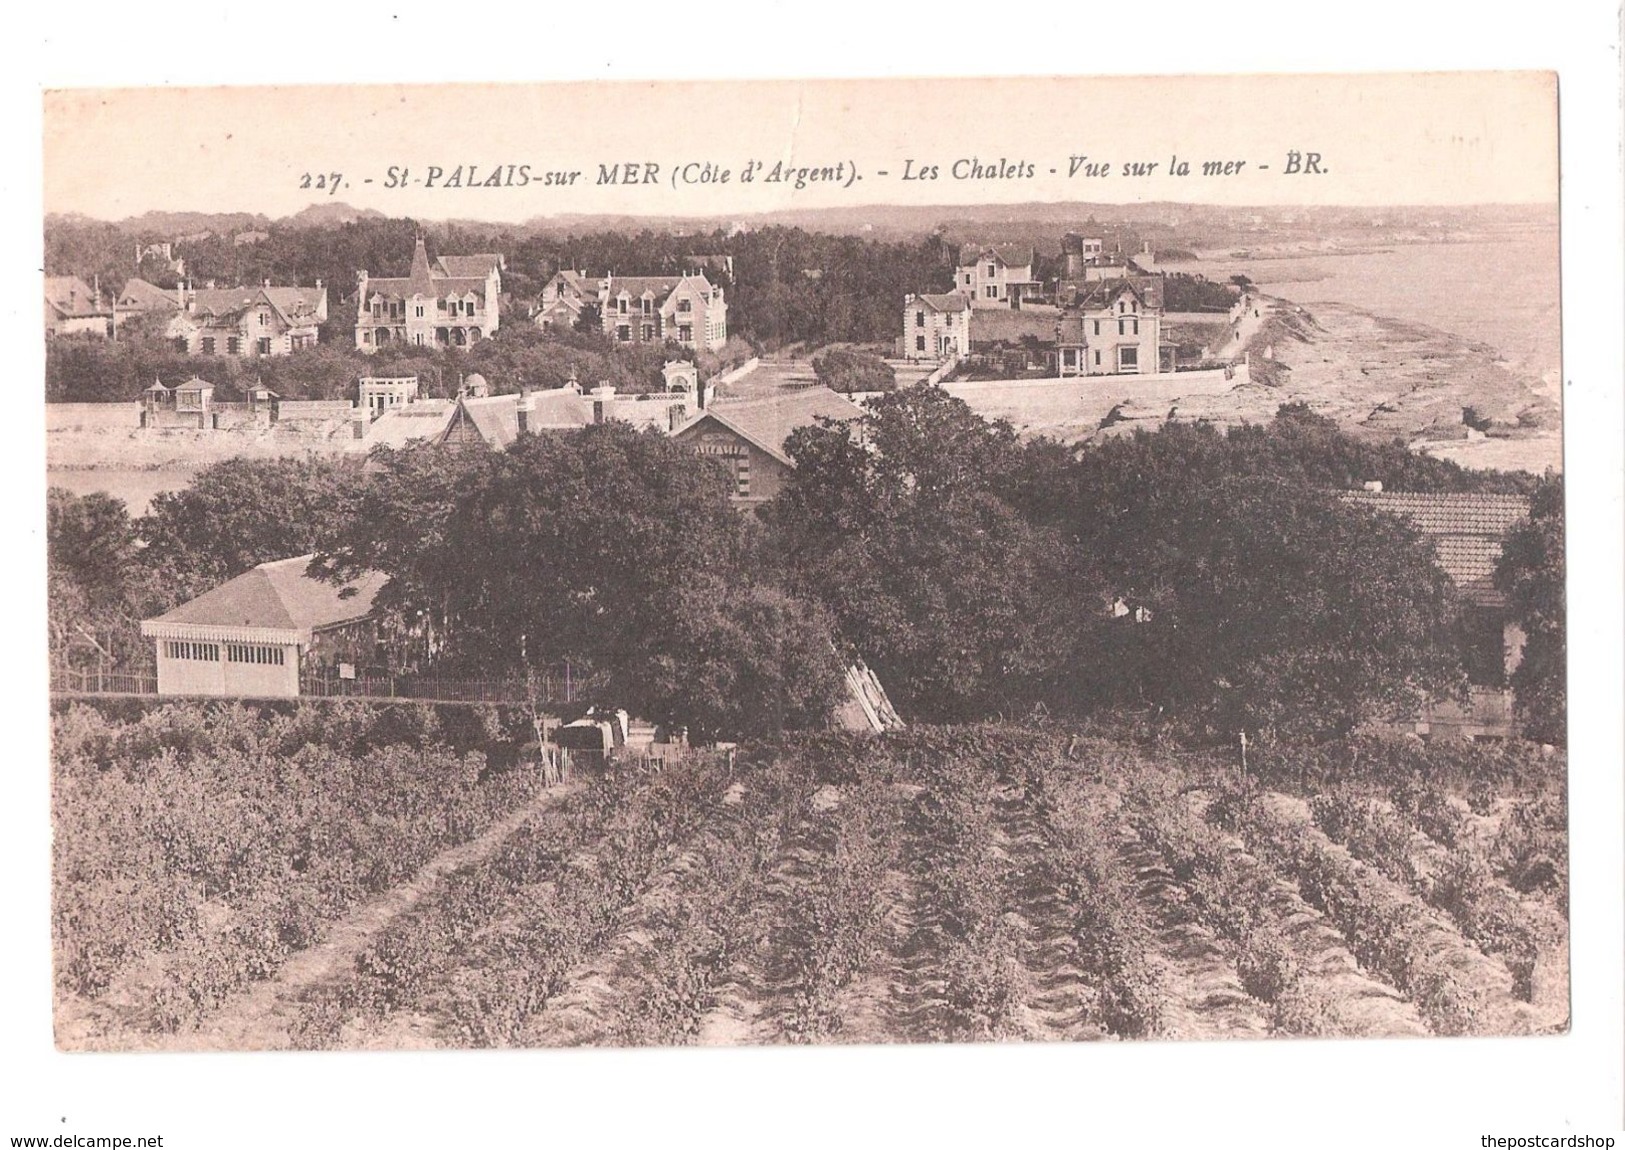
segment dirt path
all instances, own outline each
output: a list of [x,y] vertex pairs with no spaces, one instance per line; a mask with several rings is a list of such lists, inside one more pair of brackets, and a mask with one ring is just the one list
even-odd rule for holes
[[334,923],[322,942],[291,957],[271,979],[258,983],[190,1030],[152,1044],[160,1049],[196,1051],[287,1049],[289,1024],[305,991],[340,976],[379,933],[434,891],[450,873],[490,857],[525,822],[579,790],[581,783],[571,783],[549,789],[475,838],[441,853],[419,870],[411,880],[362,905]]

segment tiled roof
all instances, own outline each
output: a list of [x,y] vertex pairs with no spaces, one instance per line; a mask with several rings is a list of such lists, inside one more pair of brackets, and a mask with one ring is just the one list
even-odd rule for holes
[[409,275],[402,277],[369,277],[366,286],[367,295],[403,299],[418,296],[426,298],[444,298],[453,294],[464,296],[472,294],[484,301],[487,284],[486,276],[493,264],[500,263],[502,256],[491,254],[438,257],[435,265],[431,268],[423,239],[416,241]]
[[490,253],[480,253],[465,255],[444,255],[437,257],[436,264],[440,275],[450,278],[484,278],[494,269],[499,271],[504,259],[500,254]]
[[325,295],[326,288],[291,286],[287,287],[241,287],[192,290],[186,294],[192,313],[207,317],[224,317],[238,314],[263,302],[269,304],[289,326],[312,322]]
[[[994,258],[1008,268],[1028,268],[1034,263],[1034,252],[1032,246],[1013,243],[987,244],[974,247],[968,246],[961,251],[960,266],[968,267],[988,257]],[[970,259],[966,258],[968,252]]]
[[352,452],[370,452],[374,447],[384,446],[400,449],[415,441],[434,439],[443,434],[455,410],[455,405],[443,399],[423,399],[416,402],[387,410],[368,426],[365,438],[351,441],[347,449]]
[[585,301],[597,301],[601,295],[602,281],[601,277],[593,277],[572,269],[564,269],[557,274]]
[[64,317],[88,317],[108,314],[107,310],[102,308],[90,286],[79,276],[46,276],[44,283],[45,301]]
[[122,307],[153,311],[178,309],[180,305],[175,291],[162,289],[144,279],[132,278],[126,282],[117,302]]
[[979,346],[997,342],[1020,343],[1024,337],[1031,336],[1046,344],[1055,342],[1057,325],[1064,320],[1054,312],[1035,312],[990,308],[975,314],[972,343]]
[[672,292],[685,277],[681,276],[634,276],[622,277],[610,277],[610,284],[604,298],[615,298],[624,292],[631,298],[641,298],[646,293],[657,299],[663,299]]
[[956,312],[969,310],[971,306],[969,297],[957,292],[939,294],[920,294],[915,298],[939,312]]
[[[494,449],[505,449],[518,438],[518,394],[510,393],[492,396],[463,398],[440,432],[442,439],[450,434],[458,419],[466,419],[485,442]],[[527,422],[531,432],[574,430],[594,423],[594,401],[591,395],[560,388],[532,392],[533,409]],[[630,423],[636,427],[653,427],[663,431],[668,430],[668,412],[672,402],[681,402],[681,398],[660,392],[646,395],[619,395],[609,399],[606,418]]]
[[820,417],[841,420],[861,418],[863,411],[856,404],[825,387],[812,387],[764,399],[716,400],[700,417],[692,421],[677,434],[686,432],[708,417],[745,438],[762,450],[788,466],[792,463],[783,446],[797,428],[814,424]]
[[382,573],[370,572],[344,587],[310,577],[306,572],[314,556],[306,556],[264,563],[179,606],[150,622],[165,624],[179,623],[220,627],[251,627],[283,631],[315,631],[361,619],[370,614],[375,596],[388,579]]
[[1500,606],[1505,600],[1492,584],[1495,565],[1501,554],[1503,538],[1513,525],[1529,515],[1530,503],[1524,496],[1502,494],[1442,493],[1343,492],[1344,501],[1402,518],[1434,543],[1439,563],[1470,602],[1486,606]]
[[1162,306],[1162,279],[1156,276],[1120,277],[1088,282],[1066,281],[1061,288],[1063,297],[1070,296],[1069,305],[1084,310],[1102,310],[1114,304],[1120,292],[1126,288],[1134,291],[1144,307],[1159,310]]

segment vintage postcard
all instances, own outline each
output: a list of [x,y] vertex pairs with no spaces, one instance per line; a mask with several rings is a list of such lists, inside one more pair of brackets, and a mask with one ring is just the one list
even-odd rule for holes
[[53,90],[45,95],[44,331],[48,505],[54,1023],[61,1051],[251,1051],[1560,1035],[1570,1027],[1566,639],[1556,76],[1546,72],[1428,74]]

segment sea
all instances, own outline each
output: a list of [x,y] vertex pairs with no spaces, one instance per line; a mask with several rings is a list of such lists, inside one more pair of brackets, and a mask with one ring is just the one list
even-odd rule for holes
[[1259,258],[1215,257],[1194,262],[1161,264],[1165,270],[1198,273],[1215,280],[1243,273],[1266,292],[1308,306],[1318,302],[1337,302],[1379,315],[1425,324],[1494,350],[1511,370],[1530,379],[1555,400],[1560,392],[1562,345],[1558,231],[1511,232],[1503,238],[1454,242],[1399,244],[1381,250]]

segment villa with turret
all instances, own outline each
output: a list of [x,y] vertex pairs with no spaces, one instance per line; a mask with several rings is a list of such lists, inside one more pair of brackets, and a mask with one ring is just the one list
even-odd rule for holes
[[502,255],[441,256],[431,265],[421,236],[416,242],[409,274],[404,277],[372,277],[364,270],[358,273],[358,312],[355,332],[357,349],[368,353],[393,342],[428,347],[466,347],[492,335],[499,327]]

